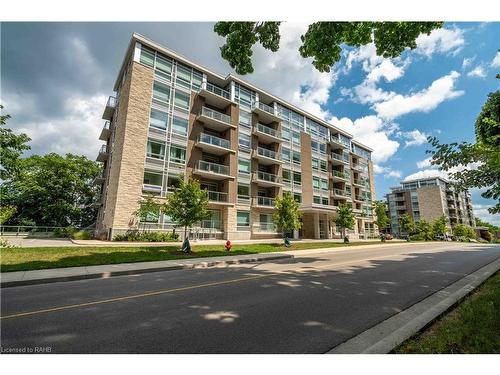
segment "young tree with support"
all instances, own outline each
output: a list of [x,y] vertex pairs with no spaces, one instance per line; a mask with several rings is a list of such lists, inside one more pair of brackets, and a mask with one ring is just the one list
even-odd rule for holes
[[353,230],[355,223],[355,218],[352,209],[352,207],[346,204],[340,204],[337,212],[337,216],[334,220],[338,227],[340,227],[342,232],[342,237],[344,238],[344,242],[348,242],[346,235],[346,229]]
[[373,207],[375,212],[376,217],[376,221],[375,222],[381,235],[381,239],[384,243],[385,237],[382,232],[388,225],[390,220],[389,219],[386,212],[387,209],[384,201],[374,201]]
[[275,211],[273,215],[273,221],[275,225],[283,231],[284,243],[287,247],[291,245],[286,236],[284,232],[291,231],[300,229],[302,224],[300,220],[302,216],[302,212],[298,210],[300,205],[293,197],[293,195],[289,192],[284,192],[283,197],[277,197],[275,200]]

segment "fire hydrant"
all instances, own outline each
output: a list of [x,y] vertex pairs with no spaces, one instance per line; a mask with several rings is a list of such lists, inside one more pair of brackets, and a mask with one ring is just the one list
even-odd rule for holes
[[226,251],[230,251],[232,247],[232,245],[231,241],[227,240],[226,244],[225,242],[225,247]]

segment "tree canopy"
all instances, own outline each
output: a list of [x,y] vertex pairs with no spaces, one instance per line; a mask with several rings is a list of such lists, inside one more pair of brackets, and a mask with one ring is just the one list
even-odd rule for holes
[[[486,190],[480,195],[485,198],[497,200],[496,204],[488,209],[491,214],[500,214],[500,89],[495,92],[490,93],[475,123],[476,143],[465,142],[445,144],[441,144],[436,137],[429,137],[428,141],[435,149],[426,151],[432,155],[431,164],[438,165],[441,170],[455,172],[449,173],[449,177],[458,182],[457,186],[462,189],[478,188]],[[469,168],[470,163],[475,163],[478,168]]]
[[[374,42],[378,56],[397,58],[406,48],[416,49],[416,39],[421,34],[428,34],[433,30],[441,27],[444,22],[316,22],[309,25],[307,32],[301,36],[302,44],[299,48],[300,55],[305,58],[312,57],[315,68],[321,72],[329,72],[331,67],[342,58],[342,50],[345,46],[358,47]],[[222,56],[238,74],[248,74],[254,71],[252,63],[252,47],[258,42],[266,49],[275,52],[279,50],[280,35],[279,22],[217,22],[214,27],[214,31],[219,35],[226,38],[225,44],[220,48]]]
[[346,204],[340,204],[337,212],[337,216],[334,220],[337,225],[342,229],[342,234],[345,238],[345,229],[353,229],[355,224],[355,218],[351,206]]
[[376,221],[375,222],[378,227],[379,231],[381,231],[385,229],[388,225],[390,221],[389,217],[387,216],[386,209],[387,209],[386,204],[384,201],[374,201],[374,204],[373,204],[375,212],[376,217]]
[[277,227],[285,231],[299,230],[302,224],[300,220],[302,213],[298,210],[300,205],[293,197],[293,195],[289,192],[284,192],[282,197],[277,197],[275,201],[275,211],[273,215],[273,221]]
[[412,217],[411,217],[407,212],[399,217],[399,224],[401,232],[406,233],[409,235],[415,232],[416,230],[416,225]]

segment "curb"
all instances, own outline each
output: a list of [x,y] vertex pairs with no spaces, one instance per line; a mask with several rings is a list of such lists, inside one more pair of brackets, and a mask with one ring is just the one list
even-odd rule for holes
[[[228,265],[276,260],[294,258],[294,256],[289,254],[279,254],[268,256],[258,256],[239,259],[217,260],[211,261],[204,261],[180,264],[179,263],[165,266],[155,267],[108,271],[104,271],[84,273],[76,275],[19,280],[0,282],[0,287],[3,288],[32,285],[90,279],[107,278],[117,276],[131,275],[156,272],[180,270],[184,269],[207,268],[222,265]],[[138,264],[130,263],[125,266],[133,266]],[[113,266],[123,266],[123,264],[118,264]],[[70,270],[70,267],[63,270]],[[94,266],[98,268],[103,266]],[[49,268],[47,271],[51,271]]]
[[395,315],[337,346],[325,354],[386,354],[424,328],[464,298],[491,276],[500,270],[500,257],[492,262],[459,280]]

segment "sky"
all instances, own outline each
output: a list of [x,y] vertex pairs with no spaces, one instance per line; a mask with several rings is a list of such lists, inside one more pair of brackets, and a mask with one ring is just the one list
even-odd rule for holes
[[[300,37],[307,29],[307,24],[285,22],[280,26],[281,38],[279,51],[275,54],[256,45],[253,50],[254,73],[243,78],[351,133],[358,140],[374,149],[373,153],[377,198],[382,199],[391,186],[396,186],[404,179],[446,175],[429,164],[427,136],[436,136],[441,142],[474,141],[474,122],[489,93],[500,88],[495,76],[500,70],[500,23],[445,23],[443,27],[417,39],[417,49],[405,51],[399,58],[387,59],[377,56],[373,45],[344,50],[342,59],[327,73],[319,73],[311,64],[311,59],[303,59],[298,52]],[[225,41],[214,33],[212,23],[1,23],[1,101],[5,112],[10,114],[9,126],[17,132],[26,132],[32,139],[30,153],[42,154],[49,152],[83,154],[95,160],[100,143],[98,137],[104,122],[101,118],[107,97],[112,94],[113,85],[132,33],[137,32],[154,40],[220,74],[234,73],[227,62],[221,58],[219,48]],[[475,215],[500,226],[500,215],[489,215],[487,209],[493,202],[480,197],[481,190],[472,189]]]

